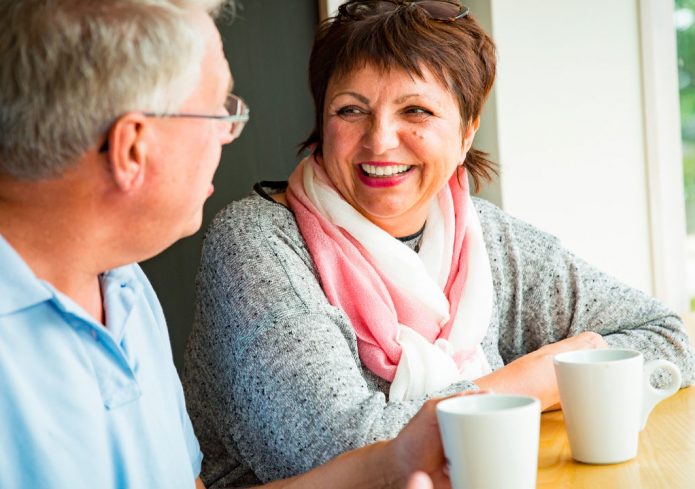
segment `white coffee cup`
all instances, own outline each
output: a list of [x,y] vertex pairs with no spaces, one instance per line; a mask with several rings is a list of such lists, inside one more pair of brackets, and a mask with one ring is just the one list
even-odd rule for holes
[[451,481],[453,489],[509,489],[530,489],[535,487],[537,469],[540,422],[540,402],[534,397],[514,395],[483,394],[452,398],[440,402],[437,406],[437,414]]
[[[655,360],[645,363],[641,353],[633,350],[613,349],[600,349],[568,352],[556,355],[554,361],[564,418],[573,458],[581,462],[595,464],[610,464],[630,460],[637,455],[639,433],[644,427],[651,410],[658,402],[675,393],[681,385],[681,373],[677,366],[667,360]],[[668,386],[658,389],[651,385],[651,375],[657,369],[663,369],[670,373],[671,380]]]

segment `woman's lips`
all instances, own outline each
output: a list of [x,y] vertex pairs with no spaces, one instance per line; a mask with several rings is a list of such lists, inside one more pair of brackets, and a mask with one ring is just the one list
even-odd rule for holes
[[391,187],[399,184],[409,176],[412,166],[393,162],[380,162],[368,161],[356,165],[356,171],[361,182],[370,187]]

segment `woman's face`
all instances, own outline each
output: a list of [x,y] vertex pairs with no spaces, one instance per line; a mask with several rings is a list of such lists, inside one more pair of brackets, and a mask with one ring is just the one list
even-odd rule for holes
[[423,79],[399,69],[383,72],[369,64],[330,82],[327,89],[324,110],[323,143],[323,165],[331,181],[346,200],[365,217],[392,235],[398,237],[415,233],[424,225],[431,200],[448,181],[458,165],[462,163],[471,144],[475,130],[469,123],[464,141],[458,103],[450,92],[437,81],[428,70],[423,68]]

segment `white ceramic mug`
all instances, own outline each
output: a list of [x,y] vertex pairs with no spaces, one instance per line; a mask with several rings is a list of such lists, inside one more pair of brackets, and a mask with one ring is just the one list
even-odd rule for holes
[[[632,459],[637,455],[639,433],[644,427],[650,412],[658,402],[675,393],[681,386],[681,373],[677,366],[667,360],[655,360],[645,363],[641,353],[633,350],[611,349],[599,349],[568,352],[556,355],[554,361],[564,418],[573,458],[581,462],[595,464],[606,464],[617,463]],[[651,375],[657,369],[663,369],[669,373],[671,380],[668,386],[658,389],[651,385]]]
[[509,489],[535,489],[538,458],[538,448],[540,424],[540,402],[534,397],[511,395],[483,394],[452,398],[440,402],[437,406],[437,414],[451,481],[453,489]]

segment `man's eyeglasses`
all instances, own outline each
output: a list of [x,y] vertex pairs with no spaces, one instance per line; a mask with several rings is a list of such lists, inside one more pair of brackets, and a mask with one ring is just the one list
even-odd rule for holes
[[157,117],[162,118],[166,117],[212,119],[218,120],[231,123],[230,132],[233,139],[236,139],[241,133],[246,123],[249,119],[250,110],[246,103],[239,97],[233,94],[229,94],[225,104],[227,115],[214,115],[190,113],[161,113],[147,112],[143,114],[149,117]]
[[438,0],[352,0],[339,6],[338,16],[347,17],[354,20],[360,20],[368,17],[392,12],[404,7],[412,6],[420,8],[426,12],[432,20],[443,22],[454,22],[468,15],[469,11],[468,7],[461,5],[458,1]]
[[[232,140],[238,138],[250,116],[250,110],[248,106],[241,98],[234,94],[230,94],[225,103],[226,115],[199,114],[195,113],[167,113],[145,112],[144,115],[148,117],[165,118],[180,118],[211,119],[230,123],[230,135]],[[108,136],[105,141],[99,149],[100,154],[108,151]]]

